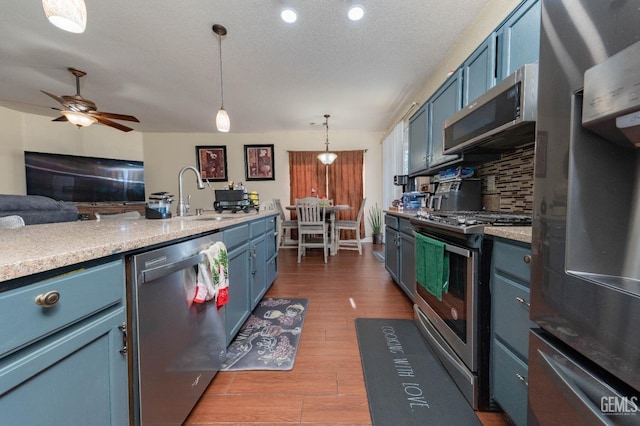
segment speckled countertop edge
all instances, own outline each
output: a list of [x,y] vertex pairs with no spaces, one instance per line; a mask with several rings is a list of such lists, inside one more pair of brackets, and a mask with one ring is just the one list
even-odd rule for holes
[[[22,277],[112,255],[138,249],[224,228],[262,217],[275,216],[274,210],[258,213],[216,214],[178,218],[151,220],[143,218],[137,219],[68,222],[25,226],[13,229],[0,229],[0,282]],[[222,216],[225,220],[215,220],[214,216]]]

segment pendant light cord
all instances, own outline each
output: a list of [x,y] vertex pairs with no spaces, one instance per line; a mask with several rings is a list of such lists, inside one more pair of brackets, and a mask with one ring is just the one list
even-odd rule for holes
[[223,84],[222,63],[221,41],[221,36],[222,35],[218,34],[219,48],[219,58],[220,78],[221,99],[221,109],[224,109],[224,101]]

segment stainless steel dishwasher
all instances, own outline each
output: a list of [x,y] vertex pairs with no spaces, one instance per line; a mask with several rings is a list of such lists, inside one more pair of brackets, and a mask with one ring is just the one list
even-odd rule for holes
[[204,258],[199,252],[222,239],[222,233],[216,233],[131,256],[128,260],[128,269],[132,285],[129,286],[130,340],[132,412],[134,424],[143,426],[160,425],[181,425],[220,367],[226,355],[224,308],[218,311],[214,303],[197,304],[192,302],[194,296],[198,265]]

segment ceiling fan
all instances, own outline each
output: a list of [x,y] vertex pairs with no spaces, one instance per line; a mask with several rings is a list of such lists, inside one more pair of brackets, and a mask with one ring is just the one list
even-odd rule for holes
[[59,96],[50,93],[43,90],[41,92],[54,99],[62,105],[64,109],[56,108],[51,108],[60,111],[63,115],[51,121],[68,121],[80,127],[85,127],[97,122],[117,129],[126,132],[133,130],[133,129],[111,120],[121,120],[125,121],[140,122],[137,118],[133,116],[98,111],[96,104],[92,101],[81,96],[80,91],[80,78],[86,75],[86,72],[73,68],[67,68],[76,77],[76,94]]

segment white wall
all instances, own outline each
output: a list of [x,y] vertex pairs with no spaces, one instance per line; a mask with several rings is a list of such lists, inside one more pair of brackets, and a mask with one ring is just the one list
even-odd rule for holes
[[[203,133],[144,133],[145,180],[147,193],[167,191],[178,197],[178,175],[181,168],[187,165],[197,166],[195,147],[199,145],[225,145],[227,150],[228,177],[235,182],[243,182],[249,191],[258,192],[263,203],[274,198],[280,198],[284,205],[288,204],[290,183],[288,161],[288,151],[320,151],[324,150],[325,132],[322,126],[313,131],[293,132],[207,134]],[[381,133],[369,132],[342,132],[330,130],[329,137],[329,149],[339,154],[339,150],[367,150],[365,157],[365,195],[368,199],[367,205],[382,204],[382,187],[381,183],[382,157]],[[244,167],[244,144],[274,144],[275,181],[246,181]],[[194,173],[186,172],[183,178],[184,195],[192,194],[191,207],[211,209],[215,197],[211,188],[197,190]],[[222,189],[226,187],[225,182],[210,182],[213,189]]]

